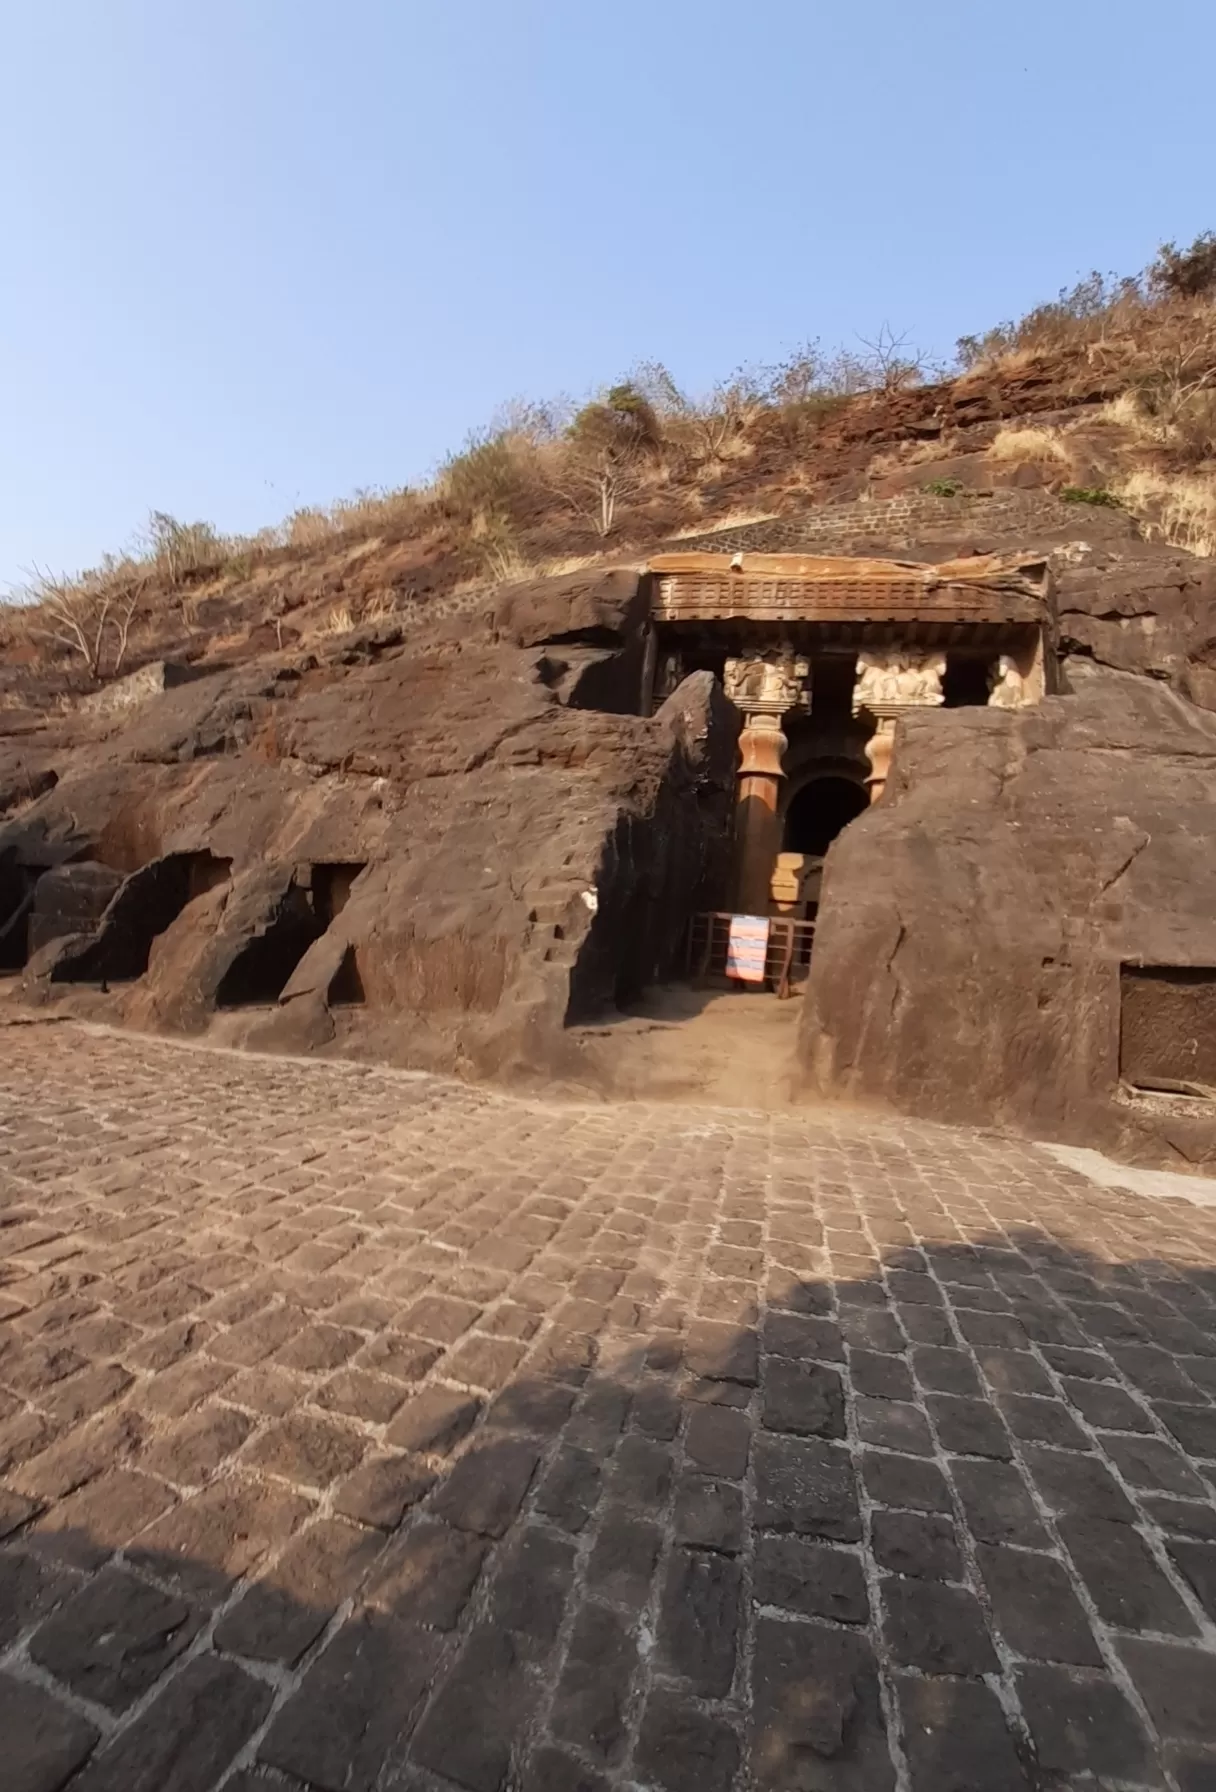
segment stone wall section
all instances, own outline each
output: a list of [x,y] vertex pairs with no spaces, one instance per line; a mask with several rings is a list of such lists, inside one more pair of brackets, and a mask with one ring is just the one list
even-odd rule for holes
[[1009,490],[990,493],[963,493],[947,499],[927,492],[911,492],[887,500],[863,500],[848,504],[816,507],[791,515],[666,542],[660,551],[847,553],[867,542],[909,542],[926,533],[980,531],[990,534],[1025,533],[1029,535],[1060,528],[1062,520],[1077,519],[1078,510],[1046,492]]

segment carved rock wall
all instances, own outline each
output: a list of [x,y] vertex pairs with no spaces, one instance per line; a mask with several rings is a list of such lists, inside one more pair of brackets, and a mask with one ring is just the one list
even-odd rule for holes
[[1037,1136],[1112,1147],[1157,1163],[1216,1161],[1216,1106],[1122,1097],[1119,1092],[1120,964],[1216,967],[1216,720],[1151,680],[1093,670],[1074,694],[1025,711],[955,710],[901,719],[885,799],[842,834],[828,858],[800,1045],[810,1088],[942,1120],[1006,1126]]
[[[689,680],[653,719],[618,712],[640,691],[638,575],[609,573],[504,592],[476,627],[457,621],[418,636],[376,629],[332,646],[328,658],[288,653],[154,695],[126,720],[86,714],[42,743],[58,781],[0,823],[0,856],[35,867],[67,858],[97,860],[126,881],[98,924],[43,937],[25,972],[26,994],[143,1027],[198,1031],[219,1024],[231,1039],[293,1048],[333,1044],[398,1062],[502,1074],[579,1072],[565,1019],[594,1012],[669,968],[691,906],[706,899],[729,823],[736,718],[706,673]],[[602,708],[578,707],[591,681]],[[10,740],[10,756],[28,753],[28,742]]]

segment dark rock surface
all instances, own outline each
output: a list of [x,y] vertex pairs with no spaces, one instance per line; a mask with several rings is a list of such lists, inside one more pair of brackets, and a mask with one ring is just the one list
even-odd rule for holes
[[801,1038],[811,1087],[944,1120],[1012,1127],[1032,1135],[1107,1146],[1152,1161],[1192,1164],[1216,1161],[1216,1130],[1208,1101],[1120,1095],[1120,967],[1216,967],[1216,719],[1149,678],[1074,667],[1075,693],[1014,714],[974,708],[905,719],[898,726],[891,778],[882,801],[838,839],[829,857]]
[[[24,992],[102,1018],[158,1029],[202,1031],[215,1021],[232,1041],[299,1050],[330,1044],[399,1062],[489,1073],[592,1074],[565,1023],[595,1014],[670,968],[690,912],[718,873],[729,810],[737,718],[707,673],[692,677],[652,719],[640,717],[644,600],[638,573],[616,569],[504,589],[478,613],[427,628],[375,625],[307,654],[294,650],[155,693],[124,718],[85,710],[49,728],[37,751],[52,756],[57,782],[40,792],[26,735],[0,742],[0,786],[29,791],[0,826],[0,865],[39,867]],[[5,887],[13,910],[30,880],[15,870]]]

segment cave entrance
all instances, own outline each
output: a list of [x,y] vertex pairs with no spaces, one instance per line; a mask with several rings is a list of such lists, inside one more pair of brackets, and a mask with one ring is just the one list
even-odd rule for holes
[[946,655],[946,666],[942,681],[943,706],[947,708],[962,707],[983,707],[989,704],[996,662],[992,656],[951,652]]
[[311,886],[313,894],[313,905],[319,920],[324,923],[322,931],[326,929],[345,907],[356,879],[366,868],[365,862],[340,861],[315,863],[311,869]]
[[21,971],[28,961],[30,950],[30,914],[34,903],[36,884],[44,868],[22,865],[13,851],[0,855],[0,973]]
[[190,902],[228,881],[232,861],[205,851],[167,854],[138,870],[124,880],[107,908],[98,935],[79,951],[60,960],[51,971],[52,982],[119,982],[136,980],[147,971],[154,940],[170,928]]
[[303,955],[325,931],[314,906],[311,890],[293,883],[281,898],[261,931],[249,938],[227,968],[216,989],[216,1007],[220,1008],[275,1004]]
[[332,1008],[338,1006],[357,1006],[365,1004],[366,996],[355,947],[348,944],[338,969],[331,981],[326,994],[327,1005]]
[[825,775],[812,778],[792,795],[785,815],[783,851],[822,858],[838,835],[869,806],[868,792],[862,783],[842,775]]

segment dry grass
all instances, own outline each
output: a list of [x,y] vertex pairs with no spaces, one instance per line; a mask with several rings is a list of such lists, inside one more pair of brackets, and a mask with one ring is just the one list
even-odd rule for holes
[[747,526],[759,523],[777,520],[777,513],[770,510],[740,509],[734,511],[708,516],[686,525],[671,533],[666,539],[673,541],[697,537],[703,534]]
[[1207,557],[1216,556],[1216,474],[1172,474],[1140,469],[1114,488],[1116,494],[1128,509],[1141,523],[1149,537],[1167,541],[1192,553]]
[[1040,463],[1053,461],[1066,463],[1070,457],[1059,431],[1043,427],[1029,426],[1015,426],[1001,429],[994,438],[987,452],[990,459],[1013,464]]

